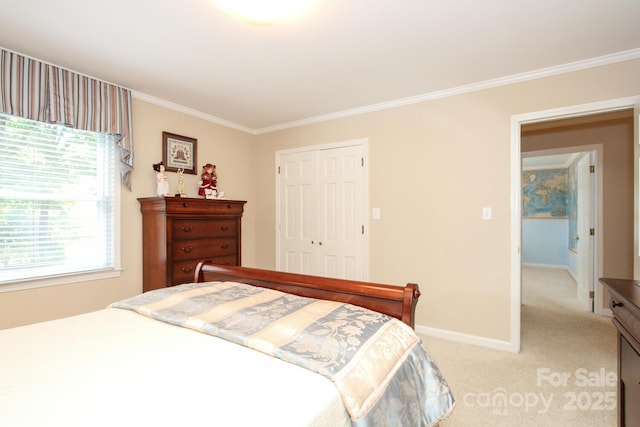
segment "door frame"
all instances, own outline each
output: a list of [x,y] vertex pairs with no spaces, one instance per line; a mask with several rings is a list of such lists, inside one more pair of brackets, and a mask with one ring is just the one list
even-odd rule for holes
[[[510,265],[511,299],[510,338],[509,349],[514,352],[519,352],[521,347],[521,247],[522,243],[521,216],[521,128],[523,124],[548,121],[608,112],[625,109],[636,108],[640,101],[640,96],[634,96],[591,103],[514,115],[511,118],[511,222],[511,232]],[[636,110],[634,133],[635,146],[638,146],[638,119]],[[634,189],[635,199],[635,209],[638,209],[637,178]],[[634,234],[638,234],[638,219],[634,218],[635,225]],[[634,162],[635,175],[638,176],[638,163]],[[639,252],[634,247],[634,262]],[[640,274],[638,271],[634,271],[634,275]]]
[[[602,300],[604,293],[602,285],[596,281],[596,277],[602,277],[603,266],[600,248],[603,224],[601,218],[603,194],[599,191],[602,177],[599,150],[583,151],[584,157],[580,159],[576,169],[578,176],[576,202],[578,213],[576,220],[576,231],[579,238],[577,248],[577,300],[587,311],[602,315]],[[581,282],[586,280],[589,288],[585,288]],[[594,230],[594,236],[590,238],[590,230]],[[579,169],[586,164],[586,169]],[[594,167],[594,174],[589,170]],[[590,297],[589,292],[593,293],[593,298]]]
[[606,315],[610,314],[610,310],[605,310],[602,306],[602,301],[604,298],[604,288],[595,278],[602,277],[603,267],[603,203],[603,167],[602,162],[603,144],[593,144],[588,145],[561,147],[535,151],[521,152],[521,158],[548,156],[556,154],[583,153],[588,154],[591,158],[591,164],[595,166],[595,179],[591,184],[591,203],[593,207],[591,214],[592,225],[595,229],[595,234],[592,242],[590,261],[592,272],[592,284],[594,289],[593,310],[588,310],[600,315]]
[[275,239],[276,245],[275,249],[276,259],[275,265],[277,271],[281,271],[280,248],[281,228],[280,230],[281,219],[280,200],[281,196],[280,191],[280,175],[279,171],[282,156],[309,151],[327,150],[355,146],[361,146],[364,159],[363,170],[363,201],[362,212],[365,230],[363,237],[363,261],[362,259],[364,281],[369,281],[369,271],[370,245],[369,236],[370,224],[369,177],[369,142],[367,138],[355,139],[331,143],[305,146],[291,149],[279,150],[275,152],[275,181],[276,185],[275,198],[276,211],[275,220]]

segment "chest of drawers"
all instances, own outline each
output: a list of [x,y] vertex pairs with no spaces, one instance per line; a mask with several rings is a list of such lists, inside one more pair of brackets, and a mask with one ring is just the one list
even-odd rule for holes
[[241,265],[241,222],[245,201],[210,199],[166,197],[138,198],[142,214],[143,242],[143,291],[184,283],[192,282],[196,264],[203,259],[209,259],[218,264],[231,265]]
[[640,426],[640,282],[634,280],[607,278],[599,279],[607,288],[611,295],[610,307],[613,313],[613,322],[618,331],[618,426]]

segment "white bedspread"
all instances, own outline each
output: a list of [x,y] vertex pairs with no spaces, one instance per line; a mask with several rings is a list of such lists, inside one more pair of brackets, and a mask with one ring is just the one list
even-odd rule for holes
[[220,339],[146,318],[130,311],[115,309],[107,309],[79,316],[0,331],[0,427],[77,426],[287,426],[339,427],[351,425],[336,387],[327,378],[299,367]]

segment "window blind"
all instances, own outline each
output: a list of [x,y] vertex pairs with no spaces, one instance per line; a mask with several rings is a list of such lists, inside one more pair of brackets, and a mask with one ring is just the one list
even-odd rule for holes
[[115,225],[116,144],[112,135],[73,129],[12,116],[0,113],[0,283],[95,271],[114,268],[115,254],[114,231]]

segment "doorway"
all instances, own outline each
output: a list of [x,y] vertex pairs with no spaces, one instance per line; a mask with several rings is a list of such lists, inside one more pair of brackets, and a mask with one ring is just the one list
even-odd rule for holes
[[[622,116],[623,136],[616,139],[625,146],[622,154],[618,147],[612,152],[608,137],[599,138],[596,143],[604,143],[603,171],[609,170],[607,188],[614,188],[608,193],[608,200],[603,204],[606,215],[608,245],[603,243],[602,234],[597,239],[598,245],[595,249],[597,260],[595,268],[596,294],[604,291],[597,278],[602,277],[603,271],[612,277],[625,277],[634,275],[634,264],[640,265],[633,239],[638,222],[634,215],[635,204],[634,195],[638,190],[635,185],[634,173],[637,174],[634,159],[638,158],[640,150],[634,151],[638,142],[638,130],[633,120],[639,113],[640,97],[625,98],[511,116],[511,193],[512,197],[511,224],[511,317],[510,350],[516,352],[520,352],[521,304],[521,278],[522,274],[521,259],[521,228],[522,192],[521,181],[522,177],[521,152],[558,148],[557,144],[533,148],[527,145],[522,136],[525,131],[535,131],[547,132],[557,127],[576,125],[579,129],[582,123],[592,122],[596,119],[601,119],[601,115]],[[612,185],[612,179],[624,180],[622,189]],[[606,246],[608,253],[605,272],[603,268],[603,253]],[[574,145],[595,144],[594,141],[582,140]],[[597,224],[595,234],[603,232],[602,224]],[[604,216],[603,212],[597,212],[601,222]],[[619,165],[624,165],[624,171],[621,175]],[[606,314],[609,310],[605,305],[602,312]]]
[[575,292],[568,297],[582,310],[602,314],[601,292],[596,295],[596,257],[597,237],[595,232],[598,221],[597,213],[602,211],[602,175],[598,160],[602,155],[602,144],[595,146],[575,146],[538,151],[522,152],[523,193],[522,200],[522,267],[561,270],[567,274],[568,283],[575,282]]

